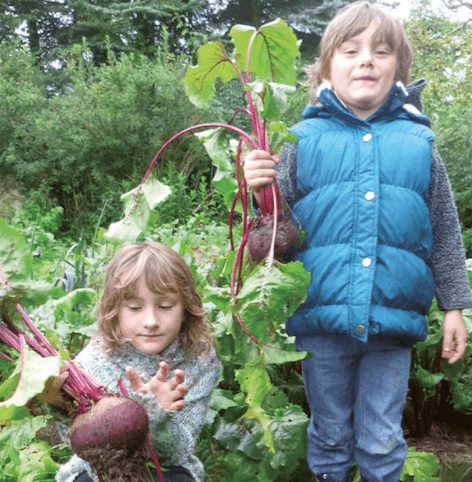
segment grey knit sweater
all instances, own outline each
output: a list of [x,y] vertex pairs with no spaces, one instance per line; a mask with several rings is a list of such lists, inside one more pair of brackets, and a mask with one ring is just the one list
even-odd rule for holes
[[[433,246],[431,258],[429,263],[433,273],[435,292],[440,309],[445,310],[472,308],[472,296],[469,286],[460,224],[453,194],[445,166],[435,144],[432,149],[431,177],[428,201],[433,237]],[[297,143],[291,142],[285,144],[281,152],[281,161],[278,166],[278,175],[277,180],[281,193],[285,199],[288,206],[292,207],[299,199],[296,182],[297,166]],[[427,83],[425,79],[420,79],[407,86],[409,104],[422,112],[422,106],[420,95]]]
[[[164,410],[152,394],[142,394],[134,391],[125,376],[123,380],[130,397],[142,403],[148,413],[150,424],[151,440],[158,456],[160,464],[164,466],[181,465],[191,472],[196,482],[203,481],[203,466],[199,459],[193,455],[201,429],[206,420],[211,396],[219,377],[221,366],[214,347],[192,358],[187,358],[177,339],[159,355],[147,355],[127,344],[109,354],[103,349],[103,343],[99,337],[95,337],[74,360],[112,392],[121,393],[117,385],[119,378],[123,375],[127,366],[133,366],[146,384],[157,371],[160,360],[167,361],[172,375],[174,369],[183,369],[185,376],[185,382],[189,389],[184,398],[187,404],[184,409],[177,411]],[[86,471],[92,476],[89,464],[75,454],[66,464],[61,467],[56,475],[56,482],[73,482],[81,472]],[[94,474],[94,481],[98,480]]]

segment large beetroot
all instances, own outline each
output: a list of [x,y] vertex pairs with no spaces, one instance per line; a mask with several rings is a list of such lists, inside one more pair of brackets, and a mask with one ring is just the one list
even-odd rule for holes
[[146,445],[149,429],[149,421],[147,413],[143,406],[137,401],[124,397],[111,396],[103,398],[94,405],[90,411],[80,415],[74,420],[71,431],[71,447],[77,455],[90,463],[93,470],[111,480],[116,479],[125,482],[148,480],[146,461],[150,458]]
[[[273,183],[261,189],[260,194],[260,201],[261,215],[257,216],[250,220],[249,225],[249,233],[247,245],[251,258],[255,264],[259,264],[268,254],[273,243],[274,245],[274,259],[283,262],[289,262],[297,250],[300,243],[299,232],[288,218],[282,213],[281,206],[282,205],[280,192],[276,181],[274,179]],[[274,233],[274,221],[277,220],[276,228]]]
[[[247,244],[252,261],[257,265],[268,255],[272,243],[274,224],[274,220],[273,216],[257,216],[251,220],[248,243]],[[281,213],[278,217],[274,250],[274,258],[281,262],[289,262],[299,247],[299,233],[290,220]]]

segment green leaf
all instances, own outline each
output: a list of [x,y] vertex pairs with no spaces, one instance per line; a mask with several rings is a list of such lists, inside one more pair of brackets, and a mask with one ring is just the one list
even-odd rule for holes
[[270,459],[270,465],[277,470],[279,474],[290,474],[298,467],[300,463],[306,456],[307,434],[307,430],[309,423],[309,419],[300,406],[292,406],[291,407],[280,409],[276,414],[276,418],[271,420],[270,429],[273,434],[274,439],[275,453]]
[[11,319],[16,311],[16,306],[21,300],[25,304],[40,304],[45,301],[47,294],[51,288],[50,284],[31,280],[32,262],[33,259],[30,246],[26,241],[23,235],[8,225],[6,219],[0,218],[0,315],[5,311]]
[[236,150],[237,146],[232,145],[227,136],[228,132],[225,128],[217,128],[203,131],[195,134],[203,143],[205,148],[215,167],[216,171],[212,179],[212,184],[216,186],[224,196],[228,209],[230,208],[238,186],[235,174],[235,165],[233,160],[236,155]]
[[282,345],[271,342],[269,346],[264,346],[265,359],[267,364],[281,364],[299,361],[307,360],[313,357],[310,352],[297,352],[295,349],[294,343],[285,339],[287,341]]
[[264,442],[271,452],[275,451],[272,434],[269,428],[270,419],[262,407],[264,399],[270,391],[272,386],[267,371],[263,353],[253,361],[249,363],[236,375],[236,379],[240,384],[241,390],[247,393],[246,401],[250,407],[245,416],[245,420],[255,420],[260,423],[264,432]]
[[431,373],[422,367],[420,366],[417,370],[414,377],[419,386],[423,388],[431,388],[438,384],[442,380],[444,379],[444,373]]
[[202,297],[205,302],[209,302],[213,303],[226,315],[230,310],[230,287],[217,287],[206,285],[203,290]]
[[189,66],[185,78],[185,90],[191,102],[198,107],[204,108],[208,108],[208,100],[212,97],[215,92],[214,83],[218,77],[225,83],[239,76],[222,43],[220,42],[210,42],[198,48],[197,55],[198,60],[197,66]]
[[107,233],[104,235],[106,239],[119,243],[130,241],[135,241],[139,235],[150,227],[157,220],[157,214],[154,210],[159,204],[166,199],[171,192],[171,188],[161,183],[157,179],[150,175],[142,185],[122,195],[121,198],[125,205],[125,213],[127,213],[124,219],[116,223],[111,224]]
[[94,302],[95,294],[95,290],[88,288],[81,288],[75,290],[60,298],[56,300],[53,300],[53,305],[56,310],[72,309],[80,304],[89,304]]
[[54,475],[61,466],[53,460],[50,453],[52,448],[44,441],[40,441],[31,444],[20,452],[20,465],[18,469],[18,482],[34,482],[40,480],[46,480]]
[[[283,19],[279,19],[264,25],[257,30],[257,34],[252,44],[250,54],[250,72],[255,74],[259,80],[269,80],[280,84],[295,85],[297,77],[297,71],[295,63],[298,56],[300,43],[293,31]],[[256,31],[252,26],[237,25],[231,28],[230,34],[235,46],[235,57],[238,68],[242,71],[246,71],[249,43]]]
[[[4,382],[0,388],[0,396],[7,399],[0,403],[0,425],[12,415],[11,407],[23,407],[32,398],[43,391],[47,379],[52,376],[58,376],[62,362],[60,355],[55,357],[43,357],[26,347],[24,347],[24,360],[19,359],[14,371],[8,380]],[[11,380],[15,380],[16,386],[13,386]]]
[[258,266],[244,284],[237,296],[233,308],[233,312],[239,312],[244,323],[251,333],[262,342],[268,343],[275,338],[275,329],[285,322],[306,298],[306,290],[310,283],[310,275],[304,268],[302,262],[293,262],[285,264],[274,261],[269,271],[265,263]]
[[232,392],[228,390],[223,390],[216,388],[213,393],[211,399],[210,407],[215,410],[219,410],[223,409],[225,410],[232,407],[238,407],[239,403],[235,401]]
[[281,121],[275,121],[270,123],[268,131],[270,149],[271,153],[278,153],[286,142],[297,142],[298,139],[296,135],[291,133],[285,123]]
[[440,463],[438,458],[433,453],[417,452],[415,447],[409,447],[403,470],[399,481],[409,481],[408,476],[413,477],[413,482],[441,482],[441,479],[437,477],[433,477],[439,470]]
[[36,436],[36,432],[47,425],[49,418],[45,416],[33,416],[29,415],[20,421],[15,421],[0,430],[0,460],[5,460],[6,456],[3,448],[7,445],[15,450],[19,450],[23,448],[34,440]]
[[289,106],[287,99],[287,94],[295,92],[295,87],[287,85],[284,85],[266,81],[264,82],[259,81],[248,84],[251,88],[251,92],[257,95],[261,101],[263,106],[261,110],[261,114],[264,119],[275,121],[279,121],[282,114],[286,111]]

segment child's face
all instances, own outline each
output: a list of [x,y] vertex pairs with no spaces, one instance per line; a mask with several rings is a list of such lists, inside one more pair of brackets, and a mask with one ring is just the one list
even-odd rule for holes
[[382,43],[374,43],[373,38],[379,23],[374,21],[360,34],[348,40],[335,49],[330,65],[330,82],[338,97],[361,119],[366,119],[380,108],[389,92],[395,77],[397,65],[397,53],[390,48],[388,44]]
[[163,295],[158,295],[149,290],[145,283],[141,282],[138,294],[136,298],[124,301],[121,306],[118,315],[119,326],[124,337],[138,350],[147,354],[157,354],[162,352],[179,334],[184,318],[184,307],[180,296],[170,292]]

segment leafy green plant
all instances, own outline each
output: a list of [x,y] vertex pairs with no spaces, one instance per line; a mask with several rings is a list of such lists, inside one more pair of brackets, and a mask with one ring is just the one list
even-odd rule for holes
[[436,300],[435,299],[428,315],[428,338],[423,342],[417,342],[414,347],[410,381],[410,405],[405,414],[405,421],[411,436],[421,437],[428,434],[435,416],[442,413],[449,413],[453,410],[472,415],[472,310],[464,310],[463,315],[469,337],[464,357],[451,365],[442,359],[442,342],[443,338],[442,323],[444,315],[438,308]]

